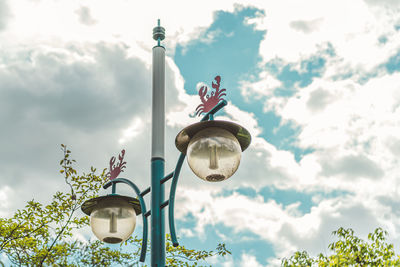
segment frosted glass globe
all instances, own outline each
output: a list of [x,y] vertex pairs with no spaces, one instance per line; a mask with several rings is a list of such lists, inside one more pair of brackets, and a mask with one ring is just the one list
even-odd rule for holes
[[106,199],[102,200],[92,211],[90,217],[90,222],[92,230],[98,239],[104,242],[113,244],[120,243],[128,239],[131,235],[134,230],[136,223],[136,213],[133,207],[129,203],[122,199],[115,198],[110,200]]
[[239,142],[233,134],[226,130],[216,127],[211,127],[200,131],[195,135],[193,137],[189,143],[187,151],[188,163],[193,172],[200,178],[212,182],[216,182],[226,180],[235,173],[239,165],[241,157],[241,148]]

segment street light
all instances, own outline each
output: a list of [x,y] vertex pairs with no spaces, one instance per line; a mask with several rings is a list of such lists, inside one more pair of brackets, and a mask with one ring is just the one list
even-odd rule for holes
[[[181,152],[174,171],[164,176],[164,142],[165,120],[165,49],[160,43],[165,37],[165,29],[159,25],[153,29],[153,38],[157,41],[157,45],[153,49],[153,83],[152,116],[152,147],[151,170],[151,187],[142,191],[130,180],[123,178],[117,178],[125,167],[124,157],[125,151],[124,149],[119,156],[119,162],[115,164],[116,157],[111,158],[109,175],[110,181],[103,186],[104,190],[112,186],[112,194],[87,200],[81,207],[83,212],[90,216],[91,228],[96,237],[105,242],[113,244],[122,242],[129,238],[133,232],[136,224],[136,216],[142,214],[143,226],[143,234],[140,261],[144,263],[147,249],[148,231],[148,223],[147,218],[151,215],[151,266],[165,266],[165,241],[164,208],[168,206],[168,215],[170,233],[172,242],[175,247],[179,245],[176,235],[174,217],[174,210],[175,194],[180,171],[186,155],[188,156],[188,163],[193,172],[202,179],[211,182],[217,182],[225,180],[232,176],[238,168],[242,152],[250,145],[251,137],[248,131],[234,122],[214,120],[214,114],[228,104],[222,98],[225,94],[226,89],[220,89],[221,76],[216,76],[212,86],[214,91],[207,95],[208,88],[204,86],[200,88],[199,93],[202,103],[196,109],[196,115],[204,114],[201,121],[185,128],[179,132],[175,140],[176,147]],[[119,182],[129,186],[135,191],[137,198],[118,195],[115,188]],[[164,183],[172,179],[170,191],[168,200],[164,200]],[[151,192],[151,209],[147,211],[143,197]]]
[[182,153],[186,153],[188,157],[188,163],[193,172],[201,179],[212,182],[219,182],[227,179],[235,173],[239,166],[242,151],[246,149],[250,143],[250,135],[247,130],[235,123],[224,121],[216,121],[213,120],[201,122],[188,126],[179,133],[176,138],[176,146]]
[[98,239],[104,242],[112,244],[120,243],[128,239],[134,231],[136,224],[136,216],[140,214],[141,212],[139,201],[135,198],[113,194],[113,195],[104,196],[88,200],[83,204],[82,209],[86,214],[90,215],[90,223],[92,231]]

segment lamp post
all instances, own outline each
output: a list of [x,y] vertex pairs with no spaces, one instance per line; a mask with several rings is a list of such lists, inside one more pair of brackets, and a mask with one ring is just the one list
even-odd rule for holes
[[[188,163],[193,172],[202,179],[211,182],[217,182],[225,180],[234,174],[240,163],[241,153],[250,145],[251,137],[248,131],[240,125],[231,122],[214,120],[214,114],[223,108],[228,103],[221,98],[226,95],[225,89],[220,89],[221,76],[216,76],[212,86],[214,90],[211,94],[207,95],[208,88],[204,85],[199,92],[202,103],[196,110],[197,115],[205,114],[201,121],[185,128],[179,132],[175,140],[176,147],[181,152],[174,171],[164,176],[165,103],[165,49],[160,43],[165,37],[165,29],[159,25],[153,29],[153,39],[157,40],[157,44],[153,49],[152,98],[152,139],[151,174],[151,187],[142,191],[130,180],[123,178],[117,178],[125,167],[126,162],[123,161],[125,150],[119,155],[119,162],[115,165],[115,157],[111,158],[109,175],[110,181],[103,186],[104,190],[112,186],[111,194],[88,200],[82,206],[82,211],[90,217],[92,231],[102,241],[113,244],[123,242],[131,236],[136,224],[136,216],[142,214],[143,228],[143,234],[140,261],[144,263],[147,249],[148,231],[148,217],[151,216],[151,266],[156,267],[165,266],[165,239],[164,208],[168,207],[168,214],[169,228],[172,242],[175,247],[179,245],[176,234],[174,219],[174,210],[175,194],[180,171],[186,155],[188,156]],[[118,195],[115,188],[119,182],[129,186],[135,191],[137,198]],[[164,183],[172,179],[169,198],[165,200]],[[151,192],[151,209],[147,211],[143,197]]]

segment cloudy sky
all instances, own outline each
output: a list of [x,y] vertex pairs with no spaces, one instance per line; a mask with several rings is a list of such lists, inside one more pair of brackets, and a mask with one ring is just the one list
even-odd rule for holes
[[362,238],[379,226],[388,230],[396,251],[400,251],[400,161],[400,2],[396,0],[220,1],[138,1],[120,0],[108,1],[70,0],[0,0],[0,121],[1,125],[0,152],[0,216],[8,216],[31,199],[47,202],[54,191],[66,189],[58,172],[58,163],[62,156],[59,144],[64,143],[72,150],[79,171],[88,171],[90,166],[106,168],[110,157],[125,147],[127,167],[124,177],[129,177],[142,189],[149,185],[150,152],[151,50],[155,43],[152,39],[152,30],[159,17],[165,29],[167,108],[166,155],[167,173],[174,168],[178,154],[173,142],[180,129],[199,119],[190,117],[200,101],[197,94],[200,83],[210,84],[216,75],[221,75],[223,88],[227,89],[228,104],[220,118],[238,122],[250,131],[253,138],[251,146],[242,156],[242,163],[235,175],[223,183],[208,183],[196,178],[185,164],[177,191],[176,212],[178,234],[183,245],[199,249],[212,249],[222,240],[232,252],[232,256],[209,261],[214,266],[273,266],[297,250],[308,250],[312,255],[325,251],[332,240],[331,232],[341,226],[352,227]]

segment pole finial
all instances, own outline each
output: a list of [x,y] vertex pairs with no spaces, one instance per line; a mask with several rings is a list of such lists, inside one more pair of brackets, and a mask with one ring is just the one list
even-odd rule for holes
[[164,28],[160,26],[160,19],[158,19],[158,26],[154,28],[153,29],[153,39],[157,41],[158,43],[158,45],[160,45],[160,41],[164,40],[165,38],[165,30]]

